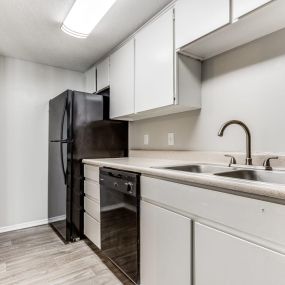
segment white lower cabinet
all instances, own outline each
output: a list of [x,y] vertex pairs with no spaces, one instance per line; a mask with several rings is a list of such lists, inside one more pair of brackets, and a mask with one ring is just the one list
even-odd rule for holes
[[100,184],[97,182],[87,179],[85,179],[84,184],[84,191],[85,195],[86,195],[90,198],[97,201],[98,202],[100,202]]
[[281,254],[245,240],[201,224],[195,222],[194,240],[195,285],[281,285],[285,285],[285,256]]
[[101,226],[99,222],[88,214],[89,213],[84,213],[84,235],[91,241],[99,248],[101,248]]
[[143,201],[141,203],[141,284],[144,285],[191,285],[191,220],[188,218]]
[[190,285],[285,285],[285,231],[283,226],[285,218],[285,205],[230,194],[207,189],[149,177],[141,175],[141,194],[143,201],[141,207],[141,279],[143,285],[175,284],[180,285],[186,284]]
[[99,173],[99,167],[85,164],[84,167],[84,175],[85,179],[84,184],[84,196],[85,194],[84,201],[84,235],[91,241],[99,248],[101,248],[101,232],[100,201],[100,196]]
[[85,196],[84,199],[84,209],[86,213],[99,222],[100,222],[100,203],[89,198]]
[[91,181],[99,183],[99,167],[94,166],[85,164],[84,167],[84,177]]

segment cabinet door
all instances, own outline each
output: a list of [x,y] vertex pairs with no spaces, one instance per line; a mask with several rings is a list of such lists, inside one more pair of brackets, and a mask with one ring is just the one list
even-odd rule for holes
[[192,42],[201,37],[229,23],[230,23],[230,0],[178,0],[175,6],[176,46],[177,49],[187,44]]
[[103,89],[108,87],[109,85],[109,57],[107,58],[97,65],[97,92]]
[[190,219],[151,204],[142,201],[141,206],[141,285],[171,285],[175,284],[184,285],[190,285],[191,281],[191,223]]
[[95,93],[96,91],[96,66],[91,67],[89,70],[85,72],[85,92],[91,93]]
[[91,241],[99,248],[101,248],[101,224],[87,213],[85,211],[84,216],[84,235]]
[[271,0],[233,0],[233,18],[236,19],[250,12],[267,3],[273,1]]
[[173,18],[173,10],[169,10],[153,22],[144,27],[136,36],[135,49],[136,47],[135,56],[135,112],[145,111],[174,104],[174,41]]
[[110,57],[110,114],[111,118],[113,118],[133,114],[134,112],[134,41],[133,39],[127,43],[113,54]]
[[197,285],[257,285],[267,285],[271,284],[278,285],[283,285],[285,278],[285,256],[255,244],[214,229],[197,223],[195,225],[194,243],[195,283]]

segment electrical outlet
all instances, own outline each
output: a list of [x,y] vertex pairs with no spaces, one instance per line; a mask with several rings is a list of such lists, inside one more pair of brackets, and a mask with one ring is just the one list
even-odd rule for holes
[[144,136],[144,145],[148,145],[149,143],[149,136],[150,135],[146,134]]
[[173,133],[168,133],[168,144],[169,146],[173,146],[175,144],[174,137],[175,139],[175,134]]

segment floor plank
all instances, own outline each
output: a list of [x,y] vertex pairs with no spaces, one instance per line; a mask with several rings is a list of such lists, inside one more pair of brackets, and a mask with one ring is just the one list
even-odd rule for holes
[[108,260],[102,256],[97,248],[88,240],[83,240],[75,243],[65,244],[61,240],[52,229],[49,225],[37,227],[16,231],[0,234],[0,285],[7,285],[73,285],[77,284],[84,285],[129,285],[133,284]]

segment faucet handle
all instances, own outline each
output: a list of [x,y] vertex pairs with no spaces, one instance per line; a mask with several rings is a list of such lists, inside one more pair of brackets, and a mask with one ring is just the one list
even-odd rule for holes
[[226,153],[225,157],[231,158],[230,161],[229,166],[231,166],[233,164],[237,164],[237,162],[234,156],[227,154]]
[[272,169],[270,161],[273,159],[279,159],[279,157],[277,156],[272,156],[274,157],[270,157],[264,160],[263,165],[264,166],[266,170],[272,170]]

